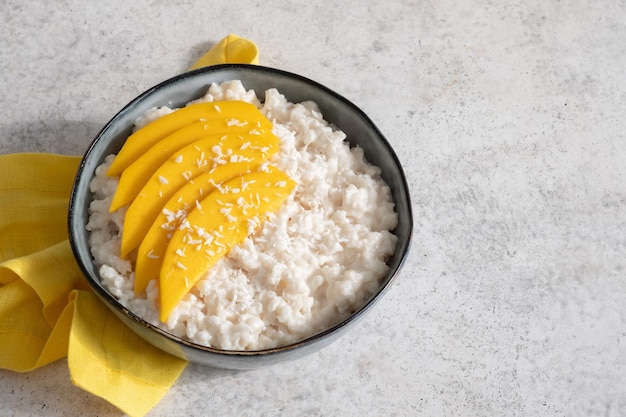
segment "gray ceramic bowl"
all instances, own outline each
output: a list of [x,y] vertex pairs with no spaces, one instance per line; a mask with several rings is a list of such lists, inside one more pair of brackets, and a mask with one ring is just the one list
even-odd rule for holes
[[[402,168],[390,145],[373,123],[359,108],[338,94],[315,82],[300,76],[267,67],[246,65],[220,65],[197,70],[170,79],[150,89],[136,98],[120,111],[103,129],[97,136],[83,158],[75,180],[69,206],[69,238],[76,260],[94,291],[119,318],[136,333],[155,346],[174,355],[196,363],[222,368],[239,369],[252,369],[300,357],[319,350],[343,334],[363,317],[366,312],[381,298],[397,276],[409,250],[413,223],[408,187]],[[382,176],[390,186],[399,218],[399,223],[394,233],[399,237],[394,255],[387,261],[391,269],[382,280],[379,290],[354,314],[339,324],[299,342],[279,348],[257,351],[228,351],[209,348],[185,341],[153,326],[124,307],[102,286],[98,271],[90,253],[85,225],[88,219],[88,207],[92,198],[88,187],[96,168],[108,154],[117,153],[128,136],[135,120],[148,109],[157,106],[181,106],[188,101],[202,96],[213,82],[219,83],[235,79],[241,80],[246,88],[255,90],[260,99],[268,88],[277,88],[291,102],[314,100],[319,106],[325,118],[346,132],[350,143],[362,147],[368,160],[382,169]]]

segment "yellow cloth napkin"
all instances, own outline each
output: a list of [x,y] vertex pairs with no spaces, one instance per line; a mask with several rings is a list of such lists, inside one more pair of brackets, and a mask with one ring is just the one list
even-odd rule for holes
[[[74,384],[106,400],[132,417],[142,416],[153,408],[179,377],[188,363],[155,348],[129,330],[92,292],[75,262],[67,238],[67,203],[80,157],[48,154],[25,153],[0,156],[0,368],[20,372],[27,372],[67,356],[70,375]],[[258,63],[258,51],[254,43],[230,34],[197,61],[192,68],[223,63]]]
[[196,69],[201,67],[219,64],[230,63],[259,64],[258,50],[255,44],[248,40],[233,34],[229,34],[219,42],[199,59],[190,69]]

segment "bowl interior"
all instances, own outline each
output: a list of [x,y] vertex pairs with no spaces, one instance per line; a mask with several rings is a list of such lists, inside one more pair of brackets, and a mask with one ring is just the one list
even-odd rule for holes
[[[384,293],[397,275],[409,250],[413,224],[409,193],[404,173],[395,153],[387,141],[371,120],[358,107],[331,90],[309,79],[280,70],[260,66],[227,64],[199,69],[170,79],[148,90],[124,107],[98,134],[83,158],[75,182],[70,201],[69,216],[69,228],[70,242],[79,265],[96,293],[135,331],[152,343],[176,355],[195,362],[227,367],[246,368],[250,357],[261,355],[276,357],[265,361],[270,362],[295,355],[292,351],[313,351],[331,341],[351,323],[360,318]],[[247,89],[254,89],[258,97],[263,100],[266,89],[277,88],[290,102],[315,101],[319,106],[324,118],[344,131],[351,146],[361,146],[369,162],[381,168],[383,178],[390,187],[398,216],[399,223],[394,233],[399,237],[395,253],[388,261],[390,269],[381,282],[380,290],[358,311],[348,319],[325,331],[295,344],[267,351],[245,352],[222,351],[193,344],[174,337],[151,325],[124,308],[101,284],[97,268],[92,261],[85,227],[89,216],[88,209],[91,198],[89,185],[96,169],[108,154],[117,153],[130,133],[135,120],[150,108],[162,106],[178,107],[205,94],[211,83],[219,83],[239,79]],[[172,345],[172,338],[178,344]]]

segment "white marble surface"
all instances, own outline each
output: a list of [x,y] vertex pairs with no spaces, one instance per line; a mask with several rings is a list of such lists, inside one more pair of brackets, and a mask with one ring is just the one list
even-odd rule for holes
[[[303,360],[258,371],[234,372],[191,366],[149,416],[255,415],[322,416],[626,416],[626,4],[624,0],[516,1],[366,0],[352,3],[323,1],[110,1],[106,2],[1,0],[0,5],[0,107],[0,153],[34,151],[82,154],[101,126],[123,105],[153,84],[184,71],[206,48],[230,32],[257,41],[263,64],[302,74],[329,86],[364,108],[387,136],[404,165],[412,193],[416,227],[412,252],[396,285],[365,321],[340,341]],[[0,402],[3,416],[120,416],[120,412],[109,404],[72,386],[64,360],[26,375],[0,371]]]

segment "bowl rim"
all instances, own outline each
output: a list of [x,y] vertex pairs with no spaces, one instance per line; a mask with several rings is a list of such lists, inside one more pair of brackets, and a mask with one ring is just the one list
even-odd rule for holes
[[[68,207],[68,232],[69,242],[76,261],[89,286],[102,298],[110,309],[114,308],[140,326],[157,333],[173,342],[179,343],[192,350],[232,357],[268,356],[295,350],[303,346],[309,345],[324,339],[363,317],[389,289],[397,279],[411,249],[414,224],[409,189],[403,168],[395,152],[386,138],[366,113],[345,97],[318,82],[304,76],[273,67],[247,64],[221,64],[189,71],[169,78],[149,88],[134,98],[121,108],[104,126],[93,139],[82,157],[72,185]],[[395,270],[388,272],[386,280],[363,304],[350,315],[326,329],[293,343],[273,348],[245,351],[220,349],[203,345],[186,340],[152,324],[126,307],[113,295],[102,286],[93,281],[100,280],[92,276],[78,250],[79,241],[72,231],[76,227],[75,204],[77,198],[79,181],[86,171],[86,163],[103,135],[127,112],[144,99],[159,90],[188,78],[195,77],[208,73],[217,72],[223,70],[237,70],[256,71],[294,79],[309,85],[331,96],[357,113],[374,132],[388,152],[399,171],[401,182],[407,202],[408,227],[406,244]],[[94,173],[88,173],[91,178]]]

